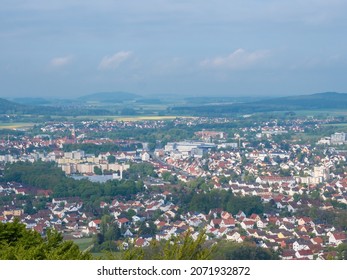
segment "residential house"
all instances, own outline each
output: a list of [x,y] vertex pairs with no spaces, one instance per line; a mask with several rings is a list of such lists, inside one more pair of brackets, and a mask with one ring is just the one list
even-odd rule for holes
[[116,220],[116,224],[117,224],[119,228],[126,227],[128,227],[130,224],[130,222],[127,218],[123,217],[125,218],[121,218]]
[[239,243],[243,242],[243,238],[242,240],[240,233],[236,231],[231,231],[226,234],[226,238],[227,240],[231,240]]
[[240,224],[242,228],[246,230],[249,229],[253,229],[255,224],[257,224],[254,221],[250,220],[243,220]]
[[265,228],[268,224],[269,223],[265,220],[258,220],[256,223],[256,224],[258,228]]
[[222,219],[212,219],[210,223],[211,227],[220,227],[220,225],[222,221]]
[[224,227],[228,228],[235,227],[235,219],[231,218],[226,218],[228,219],[222,219],[219,225],[221,226],[219,227]]
[[310,250],[300,250],[296,251],[295,255],[296,257],[296,258],[300,259],[304,259],[313,260],[314,256],[312,250],[308,249]]
[[291,249],[285,249],[284,251],[283,249],[282,255],[282,259],[285,260],[292,260],[296,258],[296,251],[295,251]]
[[137,239],[136,240],[134,244],[135,247],[144,247],[149,246],[150,243],[149,242],[147,239],[139,238]]
[[308,250],[309,248],[310,250],[309,245],[311,242],[299,239],[295,241],[294,241],[292,245],[292,249],[295,251],[304,250]]
[[93,220],[88,223],[88,227],[93,228],[100,229],[101,221],[100,219],[95,219],[97,220]]
[[329,237],[329,243],[337,246],[341,244],[345,241],[346,241],[346,234],[342,232],[333,232],[335,233],[331,233]]

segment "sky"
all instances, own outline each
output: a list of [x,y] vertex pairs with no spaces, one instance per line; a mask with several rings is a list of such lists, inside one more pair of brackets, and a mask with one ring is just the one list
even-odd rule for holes
[[330,91],[347,92],[346,72],[347,68],[347,18],[347,0],[220,0],[207,1],[197,0],[37,0],[1,0],[0,11],[0,97],[58,97],[65,98],[76,97],[96,92],[115,91],[131,92],[146,96],[176,95],[203,96],[277,96],[305,94]]

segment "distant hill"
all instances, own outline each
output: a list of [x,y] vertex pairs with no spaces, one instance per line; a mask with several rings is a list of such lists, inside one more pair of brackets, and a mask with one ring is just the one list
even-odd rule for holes
[[62,115],[66,116],[89,115],[109,115],[110,113],[108,110],[95,108],[89,108],[82,106],[50,106],[28,105],[20,104],[1,98],[0,99],[0,114],[20,114],[43,115]]
[[49,115],[53,115],[58,114],[62,112],[61,108],[57,107],[46,106],[30,105],[21,104],[4,99],[0,98],[0,114],[24,114],[43,115],[41,114]]
[[86,102],[90,102],[92,101],[110,103],[108,102],[117,103],[123,103],[121,102],[132,100],[140,97],[140,96],[133,93],[123,92],[100,92],[98,93],[94,93],[87,95],[82,96],[78,98],[78,100]]
[[334,109],[347,108],[347,93],[326,92],[324,93],[319,93],[308,95],[291,96],[285,97],[275,98],[253,102],[253,104],[273,106],[277,106],[280,108],[292,107],[298,109],[302,108],[303,109]]
[[44,105],[52,103],[46,99],[38,97],[36,98],[26,97],[23,97],[19,98],[14,98],[13,101],[17,103],[28,105]]
[[202,105],[206,104],[231,103],[239,103],[250,102],[260,100],[264,98],[265,97],[241,96],[237,97],[225,96],[202,96],[198,97],[194,96],[196,97],[186,97],[184,100],[189,104]]
[[6,100],[7,99],[0,98],[0,114],[8,114],[15,113],[19,111],[25,111],[26,107],[25,105],[20,104]]
[[158,98],[142,98],[140,99],[136,99],[136,103],[141,104],[145,104],[154,105],[160,104],[164,103]]
[[284,111],[293,110],[313,110],[336,109],[343,109],[347,108],[347,94],[343,93],[329,92],[324,93],[320,93],[308,95],[290,96],[286,97],[270,98],[249,102],[229,104],[224,104],[200,106],[183,106],[170,108],[175,112],[195,114],[222,114],[239,113],[246,114],[258,112]]

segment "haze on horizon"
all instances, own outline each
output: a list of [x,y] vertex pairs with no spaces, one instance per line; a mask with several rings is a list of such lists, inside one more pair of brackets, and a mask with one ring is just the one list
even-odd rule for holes
[[291,95],[330,91],[347,92],[345,77],[347,66],[346,36],[347,20],[345,13],[347,9],[347,0],[285,0],[281,1],[271,0],[219,0],[211,1],[189,0],[131,0],[127,1],[113,0],[94,1],[88,0],[51,0],[2,0],[0,13],[0,97],[75,97],[95,92],[108,91],[125,91],[145,95],[168,93],[193,96],[204,95],[229,96],[256,95]]

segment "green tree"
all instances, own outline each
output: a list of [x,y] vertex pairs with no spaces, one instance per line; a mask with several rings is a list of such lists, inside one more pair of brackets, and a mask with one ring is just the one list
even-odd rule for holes
[[122,259],[145,259],[168,260],[205,260],[210,259],[215,246],[207,246],[206,241],[205,243],[206,237],[205,232],[201,232],[195,240],[192,237],[190,232],[188,232],[182,237],[175,237],[163,243],[160,243],[156,241],[151,243],[149,247],[145,249],[135,247],[128,250],[123,253]]
[[297,202],[301,199],[301,195],[297,193],[296,192],[293,196],[294,201]]
[[97,175],[102,175],[102,171],[100,167],[96,166],[94,166],[94,173]]
[[347,260],[347,244],[345,243],[340,244],[337,248],[338,255],[338,259],[343,260]]
[[101,219],[100,230],[100,231],[104,236],[109,227],[111,220],[111,216],[107,215],[103,215]]
[[157,175],[154,170],[154,167],[149,163],[135,163],[131,165],[129,169],[125,172],[122,174],[127,178],[129,178],[134,180],[138,180],[139,178],[143,178],[149,176],[156,177]]
[[24,209],[24,213],[31,215],[36,213],[37,211],[36,212],[33,206],[32,199],[33,198],[28,198],[26,201],[26,203]]
[[167,171],[163,172],[162,173],[162,178],[164,181],[168,181],[170,176],[171,176],[171,173]]
[[253,243],[245,242],[241,244],[231,241],[222,241],[217,244],[216,249],[212,257],[213,259],[228,260],[268,260],[279,259],[278,254],[272,250],[261,248],[257,246]]
[[116,157],[113,155],[109,155],[107,158],[109,164],[112,164],[116,162]]
[[117,224],[113,223],[115,224],[110,225],[105,234],[105,240],[108,241],[115,241],[120,239],[121,237],[121,231]]
[[46,237],[41,237],[39,233],[25,228],[25,225],[20,223],[17,218],[13,223],[6,223],[4,224],[0,223],[0,259],[5,260],[86,260],[91,259],[90,253],[86,252],[85,253],[80,251],[78,246],[72,241],[63,241],[62,235],[56,231],[48,230]]
[[136,211],[132,209],[129,209],[125,214],[125,215],[128,220],[132,220],[132,217],[136,215]]
[[139,235],[151,235],[151,236],[155,235],[157,231],[157,227],[156,226],[152,221],[147,221],[149,222],[143,222],[141,223],[138,231],[139,233]]

